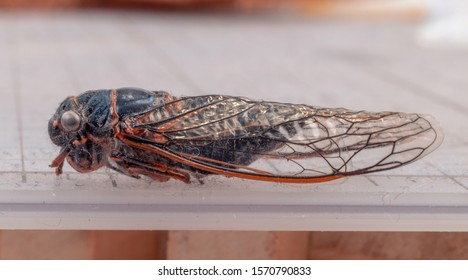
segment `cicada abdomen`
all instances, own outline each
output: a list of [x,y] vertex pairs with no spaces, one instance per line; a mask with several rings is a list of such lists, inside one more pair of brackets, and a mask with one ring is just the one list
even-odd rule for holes
[[[69,98],[64,101],[49,123],[49,132],[54,143],[62,147],[62,152],[51,165],[60,171],[65,158],[79,172],[91,171],[105,164],[118,171],[131,176],[145,175],[161,181],[173,178],[189,182],[192,173],[198,177],[210,174],[217,174],[259,180],[282,182],[321,182],[347,176],[391,169],[410,163],[426,155],[438,147],[443,139],[443,133],[439,124],[431,117],[426,115],[389,112],[376,113],[339,108],[333,109],[310,106],[250,100],[246,98],[216,95],[176,98],[164,92],[152,92],[139,89],[123,88],[123,89],[86,92],[75,98]],[[67,118],[74,115],[80,126],[74,130],[67,126]],[[87,146],[100,148],[91,151]],[[81,161],[89,164],[79,164],[81,155]]]

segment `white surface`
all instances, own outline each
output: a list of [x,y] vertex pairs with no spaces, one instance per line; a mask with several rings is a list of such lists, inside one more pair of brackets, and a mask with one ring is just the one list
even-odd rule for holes
[[[468,230],[468,97],[468,51],[424,49],[415,42],[416,26],[398,23],[321,22],[308,19],[271,17],[257,18],[121,13],[83,12],[79,13],[22,14],[0,13],[0,128],[2,132],[0,144],[0,229],[176,229],[299,230],[418,230],[450,231]],[[328,183],[300,185],[275,184],[217,177],[209,177],[204,185],[188,185],[172,181],[163,183],[132,179],[104,170],[88,174],[78,174],[66,166],[64,176],[57,178],[48,165],[58,152],[48,138],[46,125],[57,106],[66,96],[97,88],[115,88],[123,86],[168,90],[175,95],[195,95],[211,93],[245,96],[258,99],[377,111],[389,110],[432,114],[441,122],[446,134],[445,141],[438,150],[418,162],[391,171],[349,178]]]
[[420,31],[419,38],[422,44],[425,44],[429,46],[448,47],[468,47],[468,0],[431,0],[429,5],[428,18],[427,22]]

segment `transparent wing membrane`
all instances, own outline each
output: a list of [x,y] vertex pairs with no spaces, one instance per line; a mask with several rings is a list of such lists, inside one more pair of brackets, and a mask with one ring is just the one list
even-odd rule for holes
[[210,171],[217,170],[226,175],[247,174],[254,176],[276,178],[295,178],[299,181],[310,178],[323,178],[359,174],[390,169],[412,162],[431,152],[439,146],[444,138],[441,127],[431,116],[390,112],[375,113],[363,111],[354,111],[341,108],[331,109],[302,105],[255,101],[244,98],[212,95],[178,99],[134,119],[134,127],[145,130],[145,136],[148,141],[157,134],[168,140],[161,149],[187,161],[208,166]]

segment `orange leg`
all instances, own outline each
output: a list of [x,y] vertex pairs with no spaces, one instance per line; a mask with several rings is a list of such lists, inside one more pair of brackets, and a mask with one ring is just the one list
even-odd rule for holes
[[107,167],[111,169],[127,176],[139,179],[140,177],[137,173],[130,171],[127,165],[119,158],[111,157],[111,158],[115,164],[112,163],[112,161],[109,161],[107,165]]
[[171,177],[161,173],[158,173],[154,171],[147,170],[143,168],[137,167],[129,167],[128,169],[133,172],[147,176],[159,182],[164,182],[168,181]]
[[123,159],[119,157],[112,156],[111,159],[118,164],[118,168],[108,165],[111,168],[119,172],[132,177],[138,177],[138,174],[144,175],[150,177],[159,181],[164,182],[171,178],[182,181],[186,183],[190,183],[190,176],[187,172],[170,167],[161,164],[151,163],[151,164],[143,162],[137,159],[126,157]]

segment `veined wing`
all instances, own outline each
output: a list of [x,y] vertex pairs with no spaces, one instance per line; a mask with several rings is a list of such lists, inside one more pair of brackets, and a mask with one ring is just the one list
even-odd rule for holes
[[159,148],[165,153],[175,155],[175,159],[197,168],[215,173],[263,180],[299,182],[318,181],[394,168],[411,162],[429,153],[439,146],[443,139],[443,133],[439,124],[431,116],[390,112],[378,112],[354,111],[342,108],[330,109],[310,106],[258,101],[237,97],[212,95],[179,99],[135,119],[135,127],[163,137],[168,140]]

